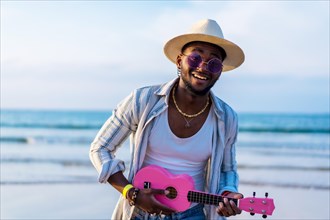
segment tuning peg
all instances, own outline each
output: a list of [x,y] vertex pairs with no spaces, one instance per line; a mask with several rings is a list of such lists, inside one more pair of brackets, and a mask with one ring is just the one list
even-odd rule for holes
[[266,192],[265,195],[266,199],[268,196],[268,192]]
[[256,195],[256,192],[253,192],[253,197],[257,196]]
[[253,216],[256,214],[251,212],[250,215]]
[[263,219],[267,218],[267,215],[263,214],[265,215],[262,215],[262,218],[265,218]]

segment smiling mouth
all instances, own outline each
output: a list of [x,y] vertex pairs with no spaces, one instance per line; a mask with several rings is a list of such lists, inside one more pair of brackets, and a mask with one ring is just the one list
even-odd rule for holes
[[208,77],[200,75],[197,73],[192,73],[192,76],[198,79],[203,80],[208,80]]

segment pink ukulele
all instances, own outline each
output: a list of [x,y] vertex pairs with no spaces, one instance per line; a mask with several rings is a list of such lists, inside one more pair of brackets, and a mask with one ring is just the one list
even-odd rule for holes
[[[184,211],[190,208],[191,202],[215,205],[224,200],[222,196],[210,194],[194,190],[194,183],[192,177],[186,174],[178,175],[173,175],[165,169],[159,166],[151,165],[141,169],[136,175],[133,182],[134,186],[141,189],[146,188],[165,189],[171,192],[167,195],[155,195],[156,199],[160,202],[178,211]],[[255,198],[255,192],[254,196],[240,199],[228,199],[234,201],[239,208],[254,215],[255,213],[262,214],[263,219],[267,217],[267,215],[272,215],[275,208],[273,199],[267,198],[268,194],[266,192],[266,198]]]

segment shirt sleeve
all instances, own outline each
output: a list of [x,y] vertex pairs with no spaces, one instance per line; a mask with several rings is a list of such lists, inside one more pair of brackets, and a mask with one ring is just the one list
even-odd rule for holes
[[238,132],[238,121],[236,113],[234,113],[232,118],[233,119],[228,122],[231,123],[230,128],[227,132],[227,139],[224,151],[222,166],[221,171],[221,193],[225,192],[223,191],[237,192],[238,190],[239,177],[237,172],[236,151],[236,144]]
[[90,160],[98,172],[99,176],[98,180],[102,183],[106,183],[110,176],[115,173],[125,170],[125,166],[124,161],[116,158],[115,153],[116,151],[131,133],[136,130],[136,126],[133,107],[134,107],[133,100],[133,93],[122,101],[112,113],[109,119],[107,120],[99,131],[91,145],[89,153]]

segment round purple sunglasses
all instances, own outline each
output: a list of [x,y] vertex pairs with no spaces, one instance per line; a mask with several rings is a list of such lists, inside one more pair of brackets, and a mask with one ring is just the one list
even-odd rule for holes
[[191,68],[195,68],[200,67],[201,64],[204,63],[206,64],[206,69],[213,74],[216,74],[222,71],[223,65],[221,60],[217,58],[213,58],[206,62],[207,61],[203,61],[202,57],[197,53],[192,53],[188,55],[183,54],[181,55],[187,56],[187,60],[188,64]]

